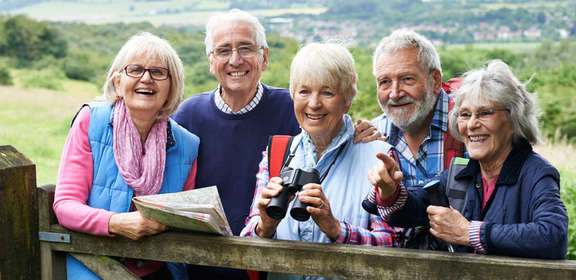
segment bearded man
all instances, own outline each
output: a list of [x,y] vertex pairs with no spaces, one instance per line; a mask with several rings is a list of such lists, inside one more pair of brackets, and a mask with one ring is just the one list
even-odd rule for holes
[[[377,81],[377,93],[380,106],[384,113],[372,121],[374,125],[386,138],[388,142],[396,148],[398,159],[403,176],[402,182],[407,187],[424,184],[449,166],[453,156],[464,156],[464,146],[448,133],[448,118],[450,97],[442,88],[442,72],[439,55],[430,41],[418,33],[405,29],[399,29],[381,40],[374,53],[373,60],[373,73]],[[430,240],[430,236],[426,230],[416,230],[410,229],[406,233],[404,246],[410,248],[435,249],[435,242]]]

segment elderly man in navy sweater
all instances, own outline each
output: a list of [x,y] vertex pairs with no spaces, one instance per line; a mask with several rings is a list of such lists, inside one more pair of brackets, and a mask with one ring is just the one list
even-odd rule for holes
[[[243,227],[253,198],[259,162],[268,140],[268,136],[277,134],[296,135],[300,130],[293,111],[293,103],[287,90],[268,86],[260,82],[261,73],[267,69],[269,51],[263,27],[255,17],[241,10],[234,9],[228,12],[211,17],[206,26],[205,46],[210,66],[210,73],[216,77],[220,85],[212,91],[192,96],[183,102],[173,117],[179,124],[201,138],[201,144],[199,148],[196,187],[217,186],[228,221],[234,234],[238,235]],[[247,272],[231,269],[191,266],[191,274],[197,279],[247,279]]]

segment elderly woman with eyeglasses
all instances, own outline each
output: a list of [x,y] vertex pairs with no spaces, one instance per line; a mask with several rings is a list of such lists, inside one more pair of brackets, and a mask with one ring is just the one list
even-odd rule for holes
[[[120,235],[134,240],[164,231],[166,226],[142,216],[130,201],[134,196],[183,191],[194,188],[197,154],[199,139],[169,118],[180,102],[183,92],[183,65],[177,54],[167,41],[149,33],[140,33],[130,38],[120,50],[111,66],[103,89],[107,102],[96,102],[84,106],[75,117],[62,154],[53,207],[60,224],[70,229],[96,235],[111,236]],[[123,259],[123,263],[135,274],[146,279],[161,279],[180,278],[185,271],[183,266],[159,262]],[[100,279],[92,272],[70,255],[66,257],[68,279]]]
[[[458,251],[532,258],[559,259],[565,258],[567,250],[568,217],[559,192],[559,173],[552,165],[533,151],[532,145],[540,141],[537,118],[538,112],[534,98],[518,80],[504,62],[495,59],[484,68],[467,73],[454,99],[454,107],[450,115],[449,123],[452,134],[465,143],[470,160],[457,172],[446,171],[425,185],[407,189],[401,183],[402,174],[395,163],[385,155],[378,155],[382,160],[369,172],[369,179],[376,187],[377,212],[392,225],[406,227],[429,225],[431,234],[451,245]],[[459,199],[463,205],[461,213],[452,207],[443,207],[434,202],[437,195],[448,198],[453,207]]]

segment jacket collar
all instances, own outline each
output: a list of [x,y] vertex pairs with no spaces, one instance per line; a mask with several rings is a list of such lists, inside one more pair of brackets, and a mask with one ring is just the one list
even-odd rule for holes
[[[532,147],[527,140],[523,138],[513,144],[512,150],[505,161],[498,177],[497,185],[514,185],[517,181],[523,165],[526,160],[532,151]],[[474,177],[480,174],[480,170],[479,161],[471,159],[466,167],[456,175],[455,179],[461,179],[467,177]]]

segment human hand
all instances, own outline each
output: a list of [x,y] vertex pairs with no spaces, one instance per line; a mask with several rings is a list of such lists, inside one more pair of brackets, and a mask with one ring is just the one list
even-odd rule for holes
[[[255,230],[257,235],[264,238],[271,238],[274,234],[278,225],[281,220],[275,219],[267,215],[266,209],[272,198],[278,196],[283,189],[282,185],[283,181],[280,177],[272,177],[267,185],[264,189],[263,187],[260,197],[257,202],[257,204],[260,214],[260,220]],[[290,200],[293,200],[292,195]]]
[[166,230],[166,226],[156,221],[148,219],[142,215],[138,210],[134,212],[120,213],[114,214],[110,217],[109,224],[109,232],[115,234],[124,236],[133,240],[137,240],[144,236],[153,235]]
[[470,222],[458,211],[451,207],[432,206],[428,206],[427,211],[430,222],[430,233],[439,238],[451,244],[456,244],[470,246],[468,227]]
[[323,193],[322,187],[320,184],[310,183],[303,186],[302,191],[299,192],[298,197],[300,201],[309,205],[305,208],[310,214],[315,223],[319,226],[320,230],[332,239],[336,239],[340,234],[340,222],[332,215],[330,203]]
[[393,195],[403,178],[403,175],[395,161],[390,157],[384,153],[379,153],[375,155],[379,160],[375,166],[371,168],[368,174],[368,180],[372,185],[377,186],[379,194],[382,199],[386,199]]
[[387,137],[382,137],[381,133],[376,129],[370,121],[362,120],[358,120],[354,126],[354,141],[353,139],[354,144],[361,142],[366,143],[377,140],[387,141]]

